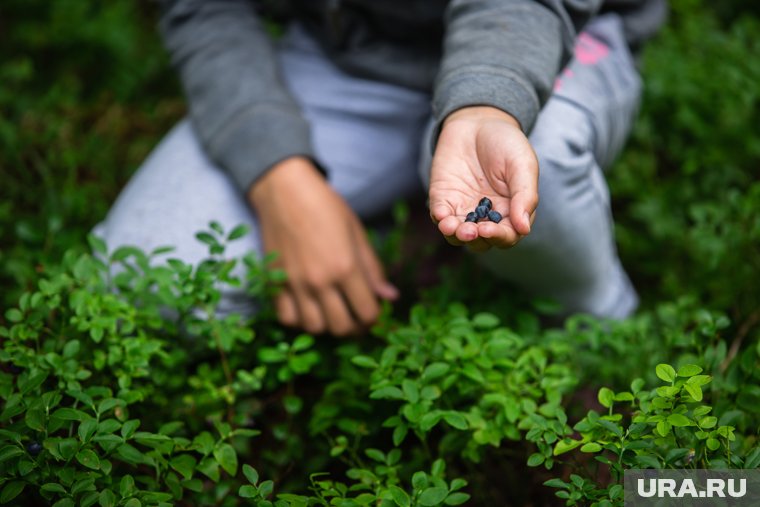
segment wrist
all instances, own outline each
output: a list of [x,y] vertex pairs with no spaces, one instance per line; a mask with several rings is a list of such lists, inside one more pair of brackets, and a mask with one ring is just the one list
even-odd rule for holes
[[255,206],[268,197],[281,191],[281,189],[292,189],[303,181],[304,178],[320,174],[318,170],[308,158],[300,156],[293,156],[279,162],[273,166],[255,182],[251,186],[248,191],[248,197],[250,202]]
[[516,118],[504,111],[495,107],[482,105],[480,106],[469,106],[458,109],[451,113],[444,119],[443,128],[449,123],[459,120],[499,120],[508,122],[520,130],[522,128]]

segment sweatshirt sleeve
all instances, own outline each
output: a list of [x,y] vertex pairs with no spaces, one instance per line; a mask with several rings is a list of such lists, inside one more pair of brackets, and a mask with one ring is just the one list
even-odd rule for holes
[[308,125],[280,77],[272,41],[249,0],[165,0],[163,6],[160,29],[174,66],[179,70],[181,81],[189,103],[191,120],[210,159],[229,172],[243,192],[273,165],[288,157],[298,155],[314,158]]
[[555,79],[561,69],[570,59],[576,35],[582,27],[601,7],[602,0],[452,0],[447,8],[443,58],[434,88],[433,109],[438,133],[444,119],[455,110],[468,106],[487,105],[498,108],[514,116],[526,133],[531,130],[540,109],[548,99]]

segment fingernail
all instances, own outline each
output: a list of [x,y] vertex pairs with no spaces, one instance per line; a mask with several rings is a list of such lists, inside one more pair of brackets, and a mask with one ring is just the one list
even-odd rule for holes
[[398,298],[400,293],[398,289],[394,285],[390,283],[386,283],[384,286],[384,292],[383,296],[389,300],[394,300]]
[[525,222],[527,225],[527,233],[529,233],[531,228],[530,216],[526,211],[524,214],[524,218]]

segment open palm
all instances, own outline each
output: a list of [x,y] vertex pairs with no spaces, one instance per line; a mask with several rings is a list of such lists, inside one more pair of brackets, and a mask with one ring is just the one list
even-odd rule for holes
[[[534,212],[538,202],[538,163],[532,147],[516,121],[504,112],[488,107],[470,107],[454,112],[444,123],[433,160],[429,193],[431,217],[449,242],[456,245],[466,245],[477,252],[492,247],[507,248],[517,243],[521,237],[529,233]],[[474,209],[482,196],[491,199],[493,206],[504,218],[500,223],[482,221],[478,223],[464,222],[465,216]]]

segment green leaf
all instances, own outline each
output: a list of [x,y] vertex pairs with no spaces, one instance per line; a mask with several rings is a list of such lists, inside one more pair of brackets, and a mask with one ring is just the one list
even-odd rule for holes
[[291,395],[287,395],[283,397],[283,405],[287,413],[292,415],[297,414],[300,412],[303,406],[303,400],[299,397]]
[[160,246],[158,247],[153,249],[150,253],[150,257],[154,257],[175,251],[177,249],[173,246]]
[[554,488],[563,489],[569,489],[570,485],[562,480],[558,478],[553,478],[555,479],[550,479],[544,482],[543,485]]
[[615,394],[615,396],[614,401],[619,402],[631,402],[635,400],[635,398],[633,394],[629,392],[620,392]]
[[134,420],[129,420],[125,422],[122,426],[121,430],[121,434],[124,439],[128,439],[132,437],[136,431],[140,424],[140,420],[136,419],[132,419]]
[[410,379],[404,379],[402,382],[402,389],[404,394],[409,402],[413,404],[419,402],[419,387],[416,382]]
[[543,454],[539,453],[534,453],[528,458],[527,462],[528,466],[533,467],[539,466],[540,465],[544,462],[545,458]]
[[395,446],[399,446],[404,440],[408,433],[408,425],[404,423],[401,423],[394,429],[392,437],[393,438],[393,442]]
[[91,477],[84,477],[75,483],[71,488],[71,494],[74,495],[87,491],[95,491],[95,479]]
[[204,459],[198,464],[197,469],[199,471],[205,475],[214,482],[218,482],[220,478],[219,465],[217,461],[209,457]]
[[259,491],[260,495],[266,498],[267,497],[272,493],[274,485],[273,481],[269,480],[267,480],[262,482],[259,486]]
[[667,436],[670,432],[672,428],[671,429],[671,424],[666,421],[659,421],[656,426],[657,431],[659,435],[663,437]]
[[396,486],[390,486],[389,490],[394,501],[398,506],[403,507],[409,507],[411,504],[411,500],[409,496],[405,491],[400,488]]
[[246,235],[249,231],[249,227],[245,224],[240,224],[231,231],[227,237],[227,241],[232,241],[240,238]]
[[219,244],[216,238],[210,234],[206,232],[199,232],[195,234],[196,239],[205,244],[211,246],[215,246]]
[[420,428],[423,432],[427,432],[437,425],[441,418],[442,414],[440,410],[435,410],[425,414],[419,422]]
[[51,482],[52,483],[46,483],[41,486],[40,490],[45,492],[66,494],[67,490],[60,484]]
[[76,439],[72,438],[66,438],[58,441],[58,449],[62,457],[67,460],[71,458],[75,455],[79,448],[79,444]]
[[197,448],[199,452],[205,456],[212,452],[215,444],[213,436],[208,432],[204,431],[195,437],[193,441],[193,446]]
[[134,447],[129,444],[124,443],[119,446],[116,450],[116,454],[124,461],[128,463],[135,464],[139,464],[144,462],[145,458],[143,454],[138,450]]
[[444,502],[447,506],[448,505],[454,506],[463,504],[470,499],[470,495],[466,493],[460,492],[454,492],[447,496]]
[[445,472],[446,462],[442,458],[438,458],[432,463],[431,468],[431,473],[433,477],[440,478],[444,476]]
[[599,419],[597,422],[599,426],[601,426],[613,434],[618,437],[623,437],[623,432],[620,426],[611,421],[604,419]]
[[398,387],[392,386],[387,386],[373,391],[369,396],[372,399],[397,399],[399,400],[404,399],[404,393]]
[[10,322],[15,323],[21,322],[23,319],[23,314],[19,309],[13,308],[8,310],[5,314],[6,319]]
[[662,380],[668,382],[673,382],[676,377],[676,373],[675,369],[671,366],[667,364],[662,363],[657,365],[655,371],[657,376]]
[[427,382],[443,376],[450,370],[450,366],[446,363],[440,362],[435,362],[428,365],[424,370],[422,375],[422,379]]
[[702,401],[703,397],[703,392],[700,386],[692,384],[684,384],[684,388],[691,397],[697,402]]
[[448,412],[443,415],[443,419],[450,425],[455,428],[461,430],[467,430],[469,426],[465,417],[461,413],[455,412]]
[[78,434],[83,443],[87,443],[92,437],[95,433],[98,427],[98,421],[94,419],[88,419],[80,423],[78,430]]
[[37,467],[37,463],[26,457],[24,457],[19,460],[18,465],[18,474],[22,477],[26,476],[33,470]]
[[104,489],[99,496],[99,503],[101,507],[115,507],[117,500],[117,498],[114,492],[109,489]]
[[448,489],[444,487],[429,487],[422,491],[418,499],[418,504],[425,507],[431,507],[440,505],[448,495]]
[[582,445],[583,441],[579,440],[565,439],[557,442],[554,448],[553,455],[557,456],[570,451]]
[[357,366],[364,368],[373,369],[377,368],[379,366],[375,359],[371,357],[364,355],[360,355],[352,358],[351,362]]
[[682,365],[678,370],[678,376],[683,377],[691,377],[696,375],[702,372],[704,370],[700,366],[692,364]]
[[258,495],[258,490],[254,486],[248,485],[242,485],[238,491],[238,495],[242,498],[256,498]]
[[26,426],[33,430],[38,431],[44,431],[45,427],[45,412],[40,408],[36,408],[34,409],[29,409],[26,413],[24,418]]
[[106,242],[102,239],[98,237],[93,234],[87,234],[87,240],[93,252],[104,256],[107,255],[107,247]]
[[482,329],[489,329],[494,328],[498,326],[500,322],[499,318],[495,315],[491,313],[486,312],[477,313],[473,318],[472,322],[475,327]]
[[91,469],[96,470],[100,468],[100,462],[98,457],[96,453],[88,449],[84,449],[77,453],[76,456],[77,461],[84,466]]
[[461,478],[456,478],[451,481],[450,487],[450,491],[455,491],[460,489],[464,487],[468,484],[467,481]]
[[193,475],[197,461],[194,457],[189,454],[180,454],[172,458],[169,463],[171,468],[178,472],[187,480],[191,479]]
[[79,501],[79,507],[90,507],[96,503],[99,499],[99,493],[95,491],[84,494]]
[[601,405],[606,408],[610,408],[614,401],[615,393],[610,389],[606,387],[602,387],[598,393],[598,400]]
[[124,475],[120,481],[119,488],[120,495],[125,498],[131,497],[136,491],[135,483],[134,478],[130,475]]
[[25,487],[26,483],[22,481],[11,481],[5,485],[0,496],[0,503],[8,503],[22,493]]
[[236,475],[237,472],[238,462],[237,454],[235,450],[230,444],[222,443],[215,448],[213,454],[218,463],[226,472],[232,476]]
[[381,451],[377,449],[370,448],[365,450],[365,454],[371,459],[381,463],[385,463],[386,459],[385,454]]
[[715,451],[720,448],[720,443],[718,439],[712,438],[708,438],[706,441],[706,445],[709,450],[714,451]]
[[81,347],[80,341],[75,339],[70,339],[65,345],[63,349],[63,357],[68,359],[75,357],[78,353]]
[[291,347],[291,350],[298,351],[302,351],[307,349],[311,347],[314,343],[314,339],[311,335],[303,334],[297,337],[294,341]]
[[673,426],[680,427],[692,426],[692,421],[684,415],[675,413],[671,414],[667,417],[667,421]]
[[639,392],[643,388],[645,384],[644,380],[640,378],[637,378],[632,381],[631,386],[631,390],[634,394]]
[[421,490],[427,487],[428,483],[427,475],[423,471],[418,471],[413,474],[412,479],[412,485],[415,490]]
[[185,480],[181,482],[181,486],[194,492],[201,492],[203,489],[203,481],[196,479]]
[[65,407],[55,410],[51,416],[52,417],[64,420],[82,421],[90,418],[87,414],[79,410]]
[[718,422],[718,421],[717,417],[713,416],[707,416],[699,420],[699,425],[701,428],[708,429],[715,427]]
[[124,401],[120,399],[114,398],[108,398],[101,401],[98,406],[97,412],[101,415],[117,406],[124,406]]
[[256,485],[259,480],[259,475],[256,469],[251,466],[247,464],[243,464],[242,470],[244,475],[251,484]]
[[44,371],[30,376],[23,381],[19,381],[18,386],[19,390],[22,395],[25,395],[41,386],[47,378],[49,374],[47,371]]
[[686,383],[690,385],[696,385],[700,386],[705,385],[711,382],[712,377],[708,375],[694,375],[688,379]]
[[599,444],[595,442],[589,442],[585,444],[580,448],[581,452],[591,453],[595,453],[601,451],[603,447]]

